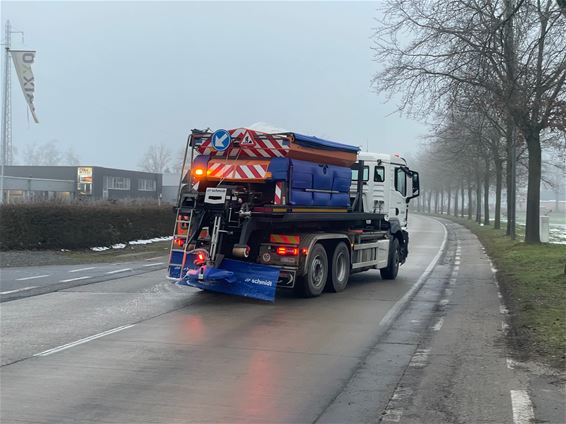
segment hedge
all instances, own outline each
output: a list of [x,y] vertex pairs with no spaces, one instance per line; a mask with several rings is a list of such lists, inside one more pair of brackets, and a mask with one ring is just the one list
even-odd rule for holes
[[28,204],[0,205],[0,250],[35,249],[73,249],[112,245],[121,242],[157,237],[172,234],[175,216],[170,206],[116,204],[76,204],[34,203]]

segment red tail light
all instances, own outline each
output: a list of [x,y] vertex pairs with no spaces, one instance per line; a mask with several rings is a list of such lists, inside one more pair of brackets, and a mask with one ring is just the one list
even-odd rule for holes
[[184,239],[180,238],[175,238],[173,242],[176,247],[181,248],[183,247],[184,243]]
[[196,252],[195,253],[194,265],[201,265],[205,263],[206,263],[207,257],[208,256],[206,252],[204,250],[200,250]]
[[276,251],[279,256],[298,256],[300,250],[296,247],[292,247],[280,246],[281,247],[277,247]]

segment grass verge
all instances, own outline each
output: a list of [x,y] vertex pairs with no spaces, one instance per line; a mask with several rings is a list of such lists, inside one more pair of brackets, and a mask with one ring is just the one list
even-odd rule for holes
[[510,311],[511,325],[510,339],[518,355],[524,359],[539,359],[554,367],[566,369],[566,245],[550,244],[528,245],[521,241],[513,240],[505,236],[504,230],[496,230],[489,226],[482,226],[466,219],[456,218],[443,215],[442,218],[447,218],[464,226],[472,231],[480,240],[497,269],[497,278],[507,305]]

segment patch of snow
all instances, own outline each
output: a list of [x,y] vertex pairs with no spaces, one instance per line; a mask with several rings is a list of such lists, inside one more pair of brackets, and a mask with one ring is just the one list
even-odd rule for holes
[[282,133],[291,132],[291,131],[277,127],[274,126],[268,123],[259,121],[261,122],[256,122],[246,127],[247,128],[252,130],[266,133],[271,134]]
[[157,242],[168,241],[172,240],[173,236],[165,236],[163,237],[159,237],[148,239],[144,239],[131,241],[127,243],[119,243],[115,244],[110,247],[91,247],[90,250],[97,252],[108,250],[111,248],[114,249],[124,249],[128,245],[144,245],[153,243]]
[[157,242],[166,241],[170,241],[174,237],[170,236],[166,236],[164,237],[159,237],[150,239],[129,241],[130,246],[131,245],[142,245],[149,244]]

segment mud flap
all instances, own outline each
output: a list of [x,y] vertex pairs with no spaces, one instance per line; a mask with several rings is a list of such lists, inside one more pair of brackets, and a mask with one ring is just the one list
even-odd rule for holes
[[196,268],[188,269],[184,278],[177,283],[179,285],[185,285],[207,290],[257,299],[265,301],[274,302],[277,282],[279,277],[280,269],[276,267],[269,266],[229,259],[224,259],[218,268],[203,266]]

